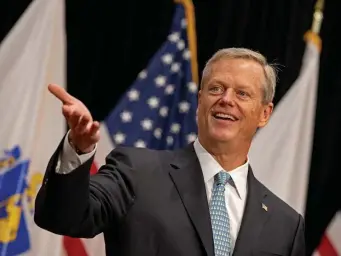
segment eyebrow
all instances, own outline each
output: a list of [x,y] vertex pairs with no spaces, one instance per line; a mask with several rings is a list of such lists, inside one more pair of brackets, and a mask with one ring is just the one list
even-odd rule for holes
[[214,78],[212,79],[207,81],[207,84],[218,83],[218,84],[227,85],[225,82],[219,79]]
[[[243,89],[255,93],[255,92],[254,88],[250,85],[242,84],[237,84],[237,88],[239,89]],[[217,83],[223,85],[228,86],[228,83],[225,82],[219,79],[214,78],[210,80],[207,83],[208,85],[213,83]]]
[[241,84],[237,84],[237,88],[239,89],[243,89],[249,91],[255,92],[254,88],[252,86],[248,85]]

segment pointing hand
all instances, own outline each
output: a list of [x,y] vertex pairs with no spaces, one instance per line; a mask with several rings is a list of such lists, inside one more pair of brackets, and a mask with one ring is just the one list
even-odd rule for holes
[[79,100],[68,93],[67,93],[65,89],[57,85],[50,84],[48,87],[49,91],[60,100],[63,104],[62,108],[62,112],[70,128],[69,140],[74,147],[84,153],[91,152],[94,148],[100,137],[99,127],[99,122],[93,120],[91,114],[84,104]]

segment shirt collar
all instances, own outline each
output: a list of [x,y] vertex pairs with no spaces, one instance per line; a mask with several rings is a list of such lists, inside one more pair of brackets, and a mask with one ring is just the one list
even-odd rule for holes
[[[194,148],[202,169],[203,174],[205,183],[214,178],[215,175],[221,171],[224,170],[221,166],[207,150],[202,146],[197,138],[194,142]],[[241,199],[245,199],[246,195],[247,187],[247,178],[249,166],[249,159],[247,159],[246,163],[230,171],[229,172],[238,194]]]

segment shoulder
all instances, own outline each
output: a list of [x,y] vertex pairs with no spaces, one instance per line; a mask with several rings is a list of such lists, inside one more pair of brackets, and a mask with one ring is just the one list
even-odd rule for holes
[[278,218],[278,220],[283,221],[287,224],[290,225],[290,224],[296,226],[301,222],[303,221],[303,218],[301,214],[297,212],[294,208],[287,203],[273,192],[262,183],[261,182],[257,180],[262,188],[266,195],[266,201],[269,206],[271,206],[273,214],[274,214],[275,218]]
[[258,181],[264,194],[263,201],[267,208],[266,211],[268,212],[267,217],[268,215],[267,225],[265,231],[269,236],[267,239],[269,243],[277,243],[278,240],[284,243],[280,246],[287,247],[288,251],[291,251],[291,254],[300,255],[304,255],[305,247],[304,234],[305,236],[305,225],[303,216],[287,203],[269,189],[263,184]]
[[170,158],[174,155],[174,151],[168,150],[160,150],[144,148],[130,147],[123,146],[119,146],[112,150],[106,157],[106,161],[115,160],[115,161],[124,162],[130,165],[140,166],[141,165],[149,165],[157,163],[161,160],[165,159]]
[[167,156],[174,154],[175,151],[169,150],[161,150],[145,148],[134,147],[120,146],[112,150],[109,155],[116,155],[114,156],[124,155],[132,157],[139,158],[147,156],[164,156],[169,155]]

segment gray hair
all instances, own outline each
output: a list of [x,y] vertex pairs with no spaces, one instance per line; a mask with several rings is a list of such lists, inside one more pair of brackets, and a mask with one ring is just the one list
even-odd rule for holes
[[268,63],[265,57],[261,54],[252,50],[244,48],[225,48],[227,49],[222,49],[218,51],[210,58],[205,67],[203,71],[202,76],[201,87],[202,87],[205,79],[210,71],[211,65],[219,60],[224,59],[245,59],[252,60],[258,63],[263,67],[265,79],[265,83],[263,86],[263,103],[267,104],[268,103],[272,102],[274,97],[275,93],[277,78],[277,71],[274,65]]

